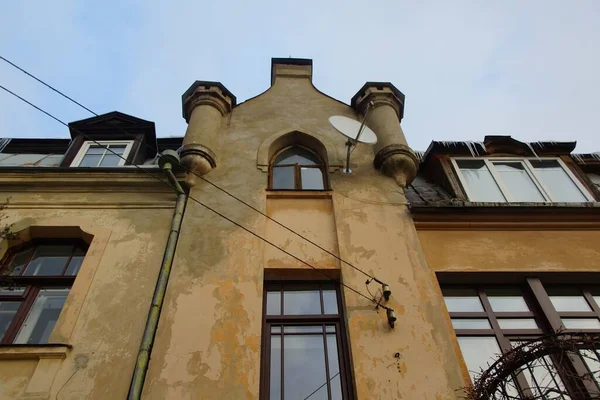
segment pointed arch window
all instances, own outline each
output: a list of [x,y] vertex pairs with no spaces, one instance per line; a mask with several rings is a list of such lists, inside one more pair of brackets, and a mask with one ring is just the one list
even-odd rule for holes
[[326,166],[322,159],[314,152],[304,147],[298,146],[291,146],[282,150],[274,156],[271,166],[270,183],[270,188],[276,190],[325,190],[327,186]]

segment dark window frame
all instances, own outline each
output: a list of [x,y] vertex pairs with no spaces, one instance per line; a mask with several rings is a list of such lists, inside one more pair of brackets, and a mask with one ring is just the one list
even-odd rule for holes
[[[271,344],[271,326],[281,326],[281,336],[284,336],[283,327],[287,325],[299,326],[304,325],[323,325],[322,333],[325,341],[325,363],[326,373],[329,377],[329,366],[326,339],[327,334],[325,325],[334,325],[338,351],[339,371],[343,399],[354,400],[355,396],[351,364],[350,346],[348,340],[343,308],[342,295],[339,284],[328,281],[314,280],[308,281],[267,281],[263,287],[263,305],[261,350],[260,399],[265,400],[270,400]],[[335,290],[338,314],[284,315],[283,305],[284,291],[289,290],[320,290],[321,312],[324,312],[323,290]],[[267,315],[267,293],[275,290],[280,290],[280,315]],[[281,396],[284,397],[284,377],[282,372]],[[328,394],[330,395],[329,382],[335,378],[330,376],[327,382]],[[284,359],[282,354],[282,370]]]
[[[470,337],[479,336],[494,337],[503,353],[512,349],[511,342],[538,338],[546,334],[553,333],[560,331],[566,334],[573,333],[599,333],[600,329],[565,329],[560,317],[575,317],[600,318],[600,303],[593,299],[591,284],[575,283],[571,284],[567,281],[560,284],[556,282],[548,283],[538,277],[524,277],[518,282],[514,281],[495,284],[477,283],[472,280],[478,275],[474,272],[466,279],[469,283],[459,283],[455,281],[449,284],[440,283],[442,292],[447,289],[468,289],[475,290],[484,310],[483,312],[448,312],[451,319],[462,319],[471,318],[488,319],[492,329],[453,329],[456,337],[466,336]],[[486,289],[514,288],[519,287],[530,312],[494,312],[487,297]],[[557,311],[551,301],[546,287],[560,286],[579,290],[591,308],[590,312],[561,312]],[[558,370],[565,368],[572,373],[582,376],[590,372],[582,358],[578,357],[571,357],[569,362],[550,356]],[[501,329],[498,323],[498,318],[534,318],[540,329]],[[567,390],[577,394],[583,387],[591,394],[597,394],[600,387],[600,383],[596,385],[590,381],[564,377],[558,373]],[[527,386],[524,375],[518,374],[515,378],[521,388]],[[600,293],[600,286],[596,286],[596,292]],[[528,390],[523,390],[523,394],[528,394]]]
[[[21,245],[10,248],[0,261],[0,287],[25,287],[24,293],[20,295],[4,295],[0,294],[0,301],[15,302],[19,302],[20,305],[5,333],[3,338],[0,341],[0,345],[12,345],[19,332],[39,294],[40,290],[48,288],[71,288],[75,281],[77,274],[73,275],[66,275],[66,271],[70,263],[78,248],[83,249],[87,254],[88,244],[84,241],[80,239],[35,239]],[[36,250],[40,246],[71,246],[72,248],[63,268],[61,275],[43,275],[27,276],[23,275],[32,260]],[[7,270],[16,254],[18,254],[29,249],[33,249],[27,262],[23,267],[18,275],[9,275]]]
[[[327,171],[327,164],[318,153],[308,147],[297,144],[292,144],[281,149],[274,154],[269,163],[268,182],[268,186],[269,190],[278,191],[326,191],[330,190],[330,186],[329,177]],[[315,156],[322,163],[318,164],[284,164],[274,165],[275,161],[280,154],[289,149],[297,147],[309,152]],[[284,168],[287,167],[294,167],[294,189],[285,189],[273,188],[273,170],[276,168]],[[301,172],[302,168],[316,168],[320,170],[323,178],[323,189],[302,189],[302,177]]]

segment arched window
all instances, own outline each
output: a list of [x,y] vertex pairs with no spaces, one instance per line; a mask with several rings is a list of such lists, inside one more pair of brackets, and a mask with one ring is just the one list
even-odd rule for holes
[[0,267],[0,344],[42,344],[47,343],[86,254],[87,244],[78,240],[53,240],[32,242],[23,247],[11,249]]
[[282,190],[324,190],[327,185],[325,170],[325,164],[317,154],[303,147],[297,146],[291,146],[279,152],[273,159],[271,167],[271,189]]

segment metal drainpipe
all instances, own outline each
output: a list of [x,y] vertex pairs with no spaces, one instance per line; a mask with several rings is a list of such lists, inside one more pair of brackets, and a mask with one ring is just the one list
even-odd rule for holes
[[159,159],[159,165],[166,175],[169,181],[177,190],[177,198],[169,235],[154,292],[151,305],[144,330],[141,344],[137,355],[135,368],[133,374],[128,394],[128,400],[137,400],[141,399],[142,392],[148,367],[162,307],[167,287],[184,212],[187,198],[186,194],[174,175],[172,171],[172,165],[178,162],[178,156],[176,152],[167,150],[163,153]]

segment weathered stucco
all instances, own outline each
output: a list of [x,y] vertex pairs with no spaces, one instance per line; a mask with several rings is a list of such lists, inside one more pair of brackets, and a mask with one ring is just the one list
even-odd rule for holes
[[[439,310],[443,303],[418,247],[418,240],[401,191],[392,179],[385,177],[373,169],[373,149],[360,144],[352,156],[353,175],[346,175],[338,171],[330,175],[332,194],[305,195],[296,193],[267,191],[267,170],[264,166],[264,143],[273,143],[273,135],[296,131],[309,134],[322,142],[329,153],[345,154],[344,138],[329,125],[328,117],[335,114],[358,118],[350,107],[318,92],[307,78],[278,76],[269,91],[238,106],[224,118],[216,151],[220,165],[204,177],[246,201],[273,218],[391,285],[393,294],[389,304],[398,314],[397,329],[390,330],[383,310],[375,311],[373,303],[348,290],[344,292],[357,395],[359,399],[420,398],[455,398],[462,381],[447,324]],[[191,200],[187,207],[170,282],[144,391],[144,399],[256,399],[259,395],[263,280],[266,269],[313,272],[308,267],[211,212]],[[341,270],[341,280],[366,295],[364,276],[199,179],[189,194],[195,198],[316,267],[325,270]]]
[[513,271],[587,271],[597,269],[600,256],[600,232],[596,230],[517,230],[495,231],[468,230],[464,231],[419,231],[419,235],[430,269],[437,271]]
[[[11,188],[3,194],[10,199],[9,206],[2,213],[15,232],[29,230],[43,232],[44,237],[69,237],[68,232],[76,228],[93,237],[84,262],[50,339],[50,343],[63,343],[70,346],[64,359],[56,356],[39,356],[47,350],[24,349],[8,354],[9,348],[2,349],[0,356],[0,399],[28,398],[91,399],[124,398],[128,389],[135,359],[169,229],[175,195],[160,187],[157,192],[135,193],[114,187],[113,191],[121,193],[99,192],[91,187],[78,189],[38,187],[35,193],[28,193],[27,188],[35,185],[37,180],[43,178],[44,173],[38,172],[22,179],[21,188]],[[55,186],[65,185],[63,181],[56,181]],[[147,182],[147,190],[154,185]]]

